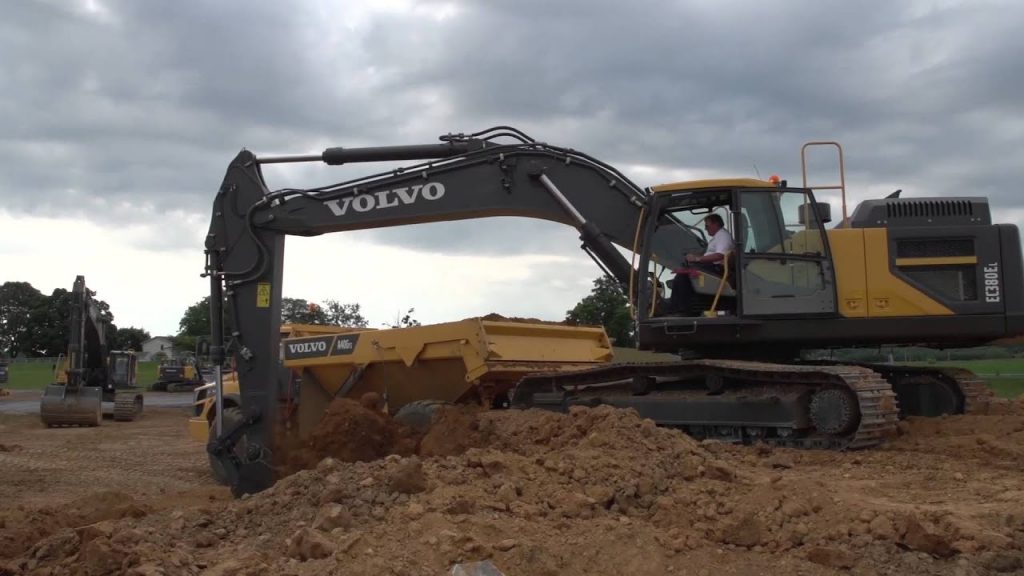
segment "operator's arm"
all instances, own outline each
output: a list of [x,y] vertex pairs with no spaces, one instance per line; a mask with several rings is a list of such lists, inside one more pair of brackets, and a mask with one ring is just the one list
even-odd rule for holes
[[688,262],[709,264],[719,262],[724,259],[724,254],[713,252],[704,255],[688,254],[686,258]]
[[689,254],[686,257],[687,262],[694,263],[711,264],[720,262],[724,259],[724,255],[734,249],[734,242],[727,230],[723,229],[714,235],[708,245],[705,255]]

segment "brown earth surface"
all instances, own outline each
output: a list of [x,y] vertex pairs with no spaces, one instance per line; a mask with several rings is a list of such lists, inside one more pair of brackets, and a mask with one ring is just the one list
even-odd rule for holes
[[[712,575],[783,574],[1024,574],[1024,409],[1004,405],[1000,414],[910,420],[886,447],[867,452],[835,453],[699,442],[621,410],[579,408],[567,415],[533,411],[482,412],[449,408],[425,437],[419,439],[355,401],[337,401],[308,448],[311,468],[291,475],[263,493],[234,501],[207,477],[204,449],[185,436],[185,412],[156,409],[134,424],[106,422],[100,428],[44,430],[33,416],[0,418],[0,574],[79,575],[451,574],[455,564],[487,560],[507,575],[675,574]],[[314,450],[333,455],[321,461]]]

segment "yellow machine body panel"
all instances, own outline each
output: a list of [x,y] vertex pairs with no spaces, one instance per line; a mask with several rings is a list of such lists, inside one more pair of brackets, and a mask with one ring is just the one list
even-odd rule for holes
[[68,381],[67,372],[69,363],[68,357],[62,354],[54,366],[54,377],[53,379],[54,383],[65,385]]
[[[839,313],[847,317],[905,317],[954,315],[952,310],[893,274],[891,270],[887,229],[882,228],[831,229],[827,233],[832,252],[836,276]],[[961,264],[960,258],[906,258],[894,260],[897,266]],[[976,258],[970,257],[976,264]]]
[[[313,325],[282,325],[282,359],[298,386],[298,432],[303,437],[318,423],[331,400],[337,397],[359,398],[372,391],[386,400],[386,407],[391,413],[411,402],[422,400],[458,401],[477,394],[481,402],[506,391],[526,374],[587,368],[610,362],[613,357],[611,344],[603,327],[576,327],[552,324],[486,320],[474,318],[456,322],[389,329],[349,328]],[[213,398],[211,394],[196,404],[196,415],[189,421],[189,434],[197,440],[207,441]],[[227,372],[222,382],[225,395],[238,395],[238,382],[233,372]],[[321,356],[299,357],[299,350],[314,350],[319,348],[331,352]]]
[[[283,341],[286,368],[309,373],[327,392],[336,393],[356,368],[364,370],[353,393],[374,391],[387,394],[399,405],[414,399],[456,400],[477,383],[505,381],[512,383],[521,375],[530,372],[565,369],[607,362],[612,358],[611,345],[602,327],[570,327],[561,325],[470,319],[451,323],[361,332],[348,353],[306,358],[288,358],[289,347],[301,347],[304,342],[315,342],[315,337],[293,337]],[[409,375],[398,379],[409,383],[405,387],[395,380],[397,374],[389,374],[387,378],[376,378],[376,371],[385,371],[388,365],[394,365],[394,372]],[[458,378],[450,378],[454,368]]]
[[[209,428],[214,416],[215,395],[212,391],[193,401],[193,414],[188,423],[188,432],[191,437],[199,442],[207,443],[209,435]],[[349,327],[291,323],[281,325],[280,333],[282,340],[292,337],[298,337],[375,331],[371,328]],[[236,371],[230,370],[222,374],[222,389],[225,397],[232,398],[232,403],[237,402],[240,392]],[[213,383],[202,388],[212,388]]]
[[[603,327],[573,327],[551,324],[482,320],[475,318],[450,323],[320,336],[295,337],[282,340],[284,363],[300,381],[298,420],[300,437],[308,434],[320,419],[328,403],[335,397],[359,398],[372,391],[385,400],[387,411],[394,412],[408,403],[421,400],[457,401],[472,397],[484,405],[508,390],[525,374],[581,369],[610,362],[612,358],[611,344]],[[317,348],[329,351],[316,356],[296,357]]]
[[692,190],[698,190],[718,188],[736,188],[740,187],[749,188],[778,188],[778,184],[768,181],[750,178],[726,178],[722,179],[712,179],[685,181],[664,184],[651,187],[650,190],[655,193],[668,193]]
[[837,289],[837,311],[843,316],[853,318],[863,318],[868,316],[867,260],[862,229],[831,229],[827,233],[833,258]]

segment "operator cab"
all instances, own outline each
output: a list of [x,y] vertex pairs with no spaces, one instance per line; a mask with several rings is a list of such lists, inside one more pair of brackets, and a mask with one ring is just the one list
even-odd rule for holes
[[114,389],[123,389],[136,387],[137,370],[137,357],[133,351],[111,351],[109,354],[108,366],[109,374],[109,380]]
[[[641,269],[647,268],[648,276],[640,280],[638,295],[639,320],[662,319],[670,324],[682,319],[691,319],[686,323],[695,329],[694,318],[724,323],[759,317],[828,317],[836,314],[835,282],[824,225],[831,220],[829,204],[817,204],[810,189],[790,188],[785,184],[751,179],[734,179],[675,183],[651,188],[651,202],[645,237],[652,239],[641,251]],[[715,268],[705,266],[698,270],[686,264],[686,253],[704,254],[710,239],[702,227],[703,220],[710,214],[720,215],[736,246]],[[683,309],[672,309],[672,289],[680,281],[690,281],[694,295]],[[679,237],[680,229],[685,231],[686,245],[668,249],[657,239],[670,236]]]

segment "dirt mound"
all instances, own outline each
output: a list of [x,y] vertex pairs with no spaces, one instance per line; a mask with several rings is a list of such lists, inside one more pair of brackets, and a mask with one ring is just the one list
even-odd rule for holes
[[480,448],[494,441],[495,430],[491,419],[481,419],[480,409],[472,406],[447,406],[439,409],[431,427],[420,441],[417,453],[423,456],[454,456],[462,454],[471,448]]
[[323,458],[331,458],[345,462],[365,462],[379,459],[391,454],[411,455],[415,450],[418,439],[408,430],[396,424],[384,414],[367,406],[365,400],[357,401],[346,398],[337,398],[328,407],[323,418],[311,435],[307,445],[292,453],[287,469],[291,472],[315,467]]
[[79,498],[64,505],[31,510],[20,507],[0,513],[0,558],[10,558],[15,557],[46,537],[63,529],[85,526],[99,522],[127,518],[139,518],[149,513],[149,509],[146,505],[135,500],[131,495],[116,491],[106,491]]
[[370,462],[390,455],[409,456],[415,454],[426,456],[455,456],[465,453],[468,449],[483,447],[494,440],[495,430],[491,420],[480,418],[481,409],[473,406],[439,406],[429,430],[424,434],[418,434],[413,430],[394,421],[366,398],[357,401],[350,399],[341,398],[333,400],[305,446],[291,454],[289,462],[285,468],[287,473],[314,468],[326,457],[345,462]]
[[955,453],[965,460],[982,462],[986,465],[1024,470],[1024,415],[1000,415],[984,416],[962,415],[937,418],[912,418],[900,423],[900,438],[889,445],[887,449],[901,451],[908,450],[936,453]]
[[1024,564],[1024,486],[1018,473],[987,470],[984,484],[975,485],[954,476],[977,467],[941,453],[941,441],[949,430],[989,430],[1010,446],[1019,441],[1014,421],[953,417],[946,428],[913,421],[893,449],[859,453],[801,452],[764,446],[741,447],[696,440],[620,409],[575,407],[571,412],[445,410],[430,433],[419,442],[419,455],[394,453],[407,440],[388,419],[352,401],[333,404],[329,425],[309,447],[335,451],[309,469],[284,478],[267,491],[241,500],[56,532],[8,566],[11,573],[93,575],[117,570],[130,574],[448,574],[454,564],[488,559],[507,574],[697,574],[804,573],[984,574],[1017,570]]

